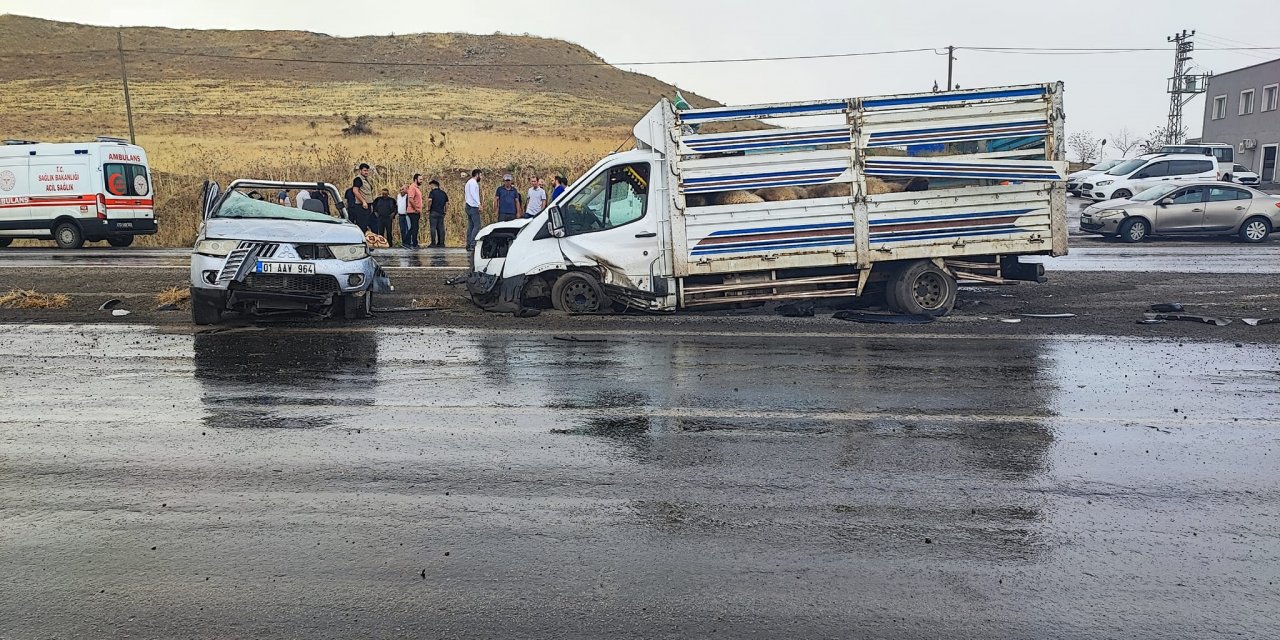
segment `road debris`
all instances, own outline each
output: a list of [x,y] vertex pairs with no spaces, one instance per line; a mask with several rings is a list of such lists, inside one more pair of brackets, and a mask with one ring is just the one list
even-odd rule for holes
[[112,316],[119,317],[130,315],[130,311],[123,309],[112,309]]
[[1017,324],[1022,322],[1022,320],[1018,318],[1001,318],[999,322],[1010,324]]
[[0,307],[16,309],[52,309],[66,307],[70,300],[66,294],[45,294],[32,290],[14,289],[0,296]]
[[1147,319],[1171,321],[1180,321],[1195,322],[1214,325],[1219,327],[1223,327],[1232,323],[1232,320],[1223,318],[1190,314],[1146,314]]
[[1182,313],[1185,309],[1181,303],[1160,303],[1158,304],[1154,304],[1149,307],[1149,311],[1155,313]]
[[1280,318],[1271,317],[1269,318],[1244,318],[1240,320],[1248,326],[1255,326],[1273,324],[1280,324]]
[[119,299],[110,299],[101,304],[98,310],[111,310],[115,308],[123,302]]
[[816,307],[814,302],[810,301],[802,301],[780,305],[776,310],[778,314],[787,317],[814,317]]
[[1075,318],[1077,314],[1069,313],[1020,313],[1016,315],[1024,318],[1041,319],[1062,319]]
[[840,311],[833,315],[833,318],[843,320],[862,323],[903,325],[912,324],[926,324],[934,322],[937,318],[927,315],[916,315],[873,313],[856,311]]

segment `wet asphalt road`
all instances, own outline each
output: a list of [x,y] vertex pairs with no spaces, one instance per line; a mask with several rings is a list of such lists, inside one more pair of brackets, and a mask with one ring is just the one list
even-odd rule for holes
[[191,336],[136,326],[12,325],[0,332],[0,379],[6,406],[0,417],[0,638],[84,637],[468,637],[1263,638],[1280,636],[1280,393],[1280,347],[1081,337],[1038,339],[607,335],[605,342],[564,342],[539,332],[402,329],[255,329]]

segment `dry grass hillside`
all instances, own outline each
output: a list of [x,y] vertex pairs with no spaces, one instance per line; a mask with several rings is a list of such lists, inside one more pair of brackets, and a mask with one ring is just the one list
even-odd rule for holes
[[[460,193],[459,173],[473,166],[528,175],[576,174],[626,141],[632,124],[661,98],[673,95],[675,88],[651,77],[606,66],[591,52],[568,42],[527,36],[447,34],[424,34],[347,38],[297,31],[228,31],[133,27],[123,29],[137,135],[160,175],[156,184],[162,233],[139,244],[188,244],[197,230],[193,198],[203,178],[257,177],[322,179],[345,183],[355,162],[374,164],[383,184],[398,184],[415,172],[437,177]],[[87,139],[95,135],[128,134],[115,46],[116,29],[0,14],[0,137],[55,141]],[[343,134],[343,115],[371,117],[373,135]],[[184,54],[337,61],[347,64],[246,60]],[[715,104],[687,91],[684,96],[698,106]]]

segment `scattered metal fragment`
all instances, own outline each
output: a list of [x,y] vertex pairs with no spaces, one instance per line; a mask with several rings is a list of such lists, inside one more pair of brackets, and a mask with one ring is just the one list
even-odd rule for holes
[[862,323],[883,324],[926,324],[934,322],[937,318],[927,315],[912,315],[872,313],[856,311],[840,311],[833,315],[833,318],[843,320]]
[[392,307],[390,308],[377,308],[373,309],[374,313],[399,313],[426,312],[437,311],[441,309],[440,307]]
[[1273,317],[1269,318],[1243,318],[1241,321],[1250,326],[1255,326],[1273,324],[1280,324],[1280,318]]
[[123,309],[112,309],[112,315],[118,317],[130,315],[130,311]]
[[1043,319],[1064,319],[1076,317],[1076,314],[1070,313],[1020,313],[1016,315],[1024,318]]
[[1221,327],[1231,324],[1232,320],[1222,318],[1189,314],[1152,314],[1152,319],[1160,320],[1197,322],[1206,324],[1210,324]]
[[1149,309],[1151,312],[1158,313],[1180,313],[1184,311],[1184,306],[1180,303],[1160,303],[1151,305]]
[[1144,318],[1137,321],[1137,324],[1144,325],[1154,325],[1165,324],[1168,322],[1166,320],[1153,318]]
[[1000,318],[1000,322],[1004,323],[1013,324],[1021,323],[1023,321],[1018,318]]
[[115,308],[123,302],[119,299],[109,299],[102,304],[99,308],[99,310],[111,310]]

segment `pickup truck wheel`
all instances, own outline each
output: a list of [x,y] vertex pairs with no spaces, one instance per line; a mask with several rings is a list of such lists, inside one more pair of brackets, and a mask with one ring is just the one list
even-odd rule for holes
[[371,291],[366,291],[363,296],[357,296],[350,294],[343,296],[342,300],[343,314],[346,319],[351,320],[366,318],[372,316],[372,301],[373,295]]
[[897,273],[889,284],[887,298],[892,308],[901,313],[913,315],[945,316],[953,309],[958,291],[958,286],[954,278],[948,273],[929,261],[917,261],[908,265]]
[[111,237],[107,239],[108,244],[113,247],[128,247],[132,245],[134,240],[134,236],[117,236],[115,237]]
[[1118,237],[1123,241],[1129,243],[1136,243],[1144,241],[1148,236],[1150,232],[1150,228],[1149,224],[1146,220],[1139,218],[1131,218],[1120,225],[1118,232]]
[[1271,227],[1269,223],[1265,218],[1259,217],[1255,217],[1247,220],[1241,227],[1239,231],[1239,236],[1241,241],[1247,243],[1260,243],[1264,241],[1268,238],[1271,231]]
[[216,292],[208,293],[200,289],[192,288],[190,302],[193,323],[197,325],[210,325],[220,322],[224,305],[222,295]]
[[608,304],[607,299],[597,279],[589,274],[581,272],[570,272],[563,275],[557,280],[552,289],[552,299],[555,306],[565,312],[573,314],[598,312]]
[[73,222],[66,221],[59,224],[54,228],[54,238],[58,247],[62,249],[77,249],[83,246],[84,242],[84,237],[78,225]]

